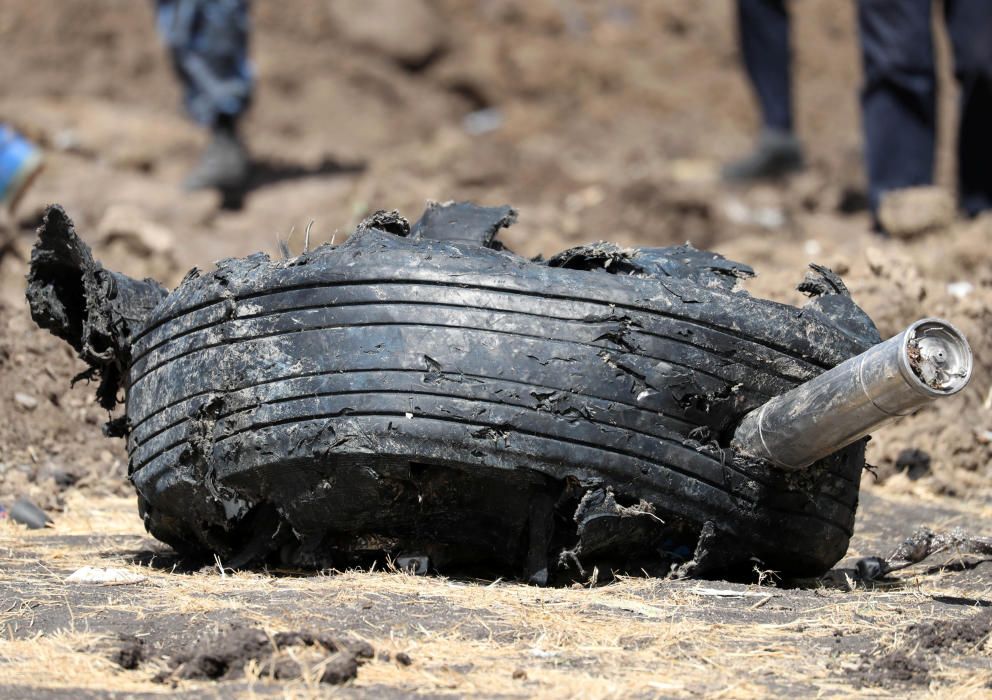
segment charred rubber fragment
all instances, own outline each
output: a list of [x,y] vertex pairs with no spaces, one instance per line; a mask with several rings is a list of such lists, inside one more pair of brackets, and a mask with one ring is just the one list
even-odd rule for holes
[[661,280],[668,278],[677,278],[691,281],[701,286],[733,291],[741,280],[753,277],[755,272],[748,266],[728,260],[721,255],[706,251],[700,251],[689,245],[659,248],[624,248],[608,242],[599,242],[569,249],[550,258],[546,263],[549,267],[556,267],[591,271],[598,270],[617,275],[630,275]]
[[832,324],[838,329],[860,342],[870,346],[882,341],[874,324],[864,311],[853,302],[848,289],[839,276],[827,267],[811,263],[803,281],[797,286],[797,290],[811,298],[803,308],[804,314],[814,314]]
[[659,555],[658,549],[665,531],[664,522],[655,512],[655,508],[645,500],[626,506],[619,504],[612,489],[608,487],[588,490],[578,505],[573,516],[576,526],[577,543],[572,549],[562,552],[559,557],[560,566],[575,565],[580,575],[585,577],[593,564],[609,562],[620,570],[634,570],[631,561],[654,568],[662,563],[663,557]]
[[734,545],[733,540],[721,532],[713,521],[706,521],[700,530],[691,559],[674,571],[675,578],[702,578],[709,577],[716,573],[724,574],[737,572],[749,559],[748,552],[743,552]]
[[463,202],[449,202],[445,203],[429,202],[426,210],[410,231],[410,237],[415,240],[431,240],[472,244],[492,248],[502,248],[495,240],[495,237],[501,228],[508,228],[517,220],[517,212],[510,206],[482,207]]
[[108,271],[94,259],[90,249],[76,234],[72,222],[60,206],[54,205],[47,210],[32,254],[26,294],[32,317],[36,323],[69,343],[91,368],[81,378],[100,378],[97,394],[103,407],[111,410],[118,402],[118,392],[130,362],[131,338],[167,294],[163,286],[151,280],[138,281],[119,273]]
[[378,210],[358,224],[357,230],[362,231],[374,229],[400,236],[406,236],[410,234],[410,225],[407,219],[400,215],[397,210],[385,211],[387,210]]
[[131,476],[148,531],[183,552],[219,557],[225,566],[349,567],[410,555],[429,561],[432,570],[518,576],[537,584],[554,584],[616,571],[664,575],[695,551],[692,575],[715,575],[755,558],[789,575],[819,574],[844,555],[853,527],[864,454],[860,443],[822,460],[801,474],[789,474],[729,449],[733,428],[744,414],[872,345],[870,322],[831,279],[803,310],[753,298],[737,286],[751,268],[693,248],[623,249],[605,243],[569,250],[543,264],[502,251],[493,236],[516,218],[512,208],[457,204],[433,205],[412,228],[396,211],[372,214],[342,246],[322,246],[291,259],[273,260],[262,254],[220,261],[214,271],[193,273],[120,338],[126,365],[127,418],[113,430],[127,434]]

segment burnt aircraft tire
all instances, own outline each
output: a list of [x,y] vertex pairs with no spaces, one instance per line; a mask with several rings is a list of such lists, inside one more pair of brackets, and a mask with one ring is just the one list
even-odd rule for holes
[[866,342],[837,328],[826,314],[777,304],[679,277],[651,279],[551,267],[478,246],[413,240],[369,229],[336,248],[324,247],[287,262],[260,256],[220,263],[216,271],[188,279],[161,304],[134,339],[126,387],[130,472],[149,531],[179,549],[216,552],[233,565],[276,559],[298,564],[347,563],[347,553],[370,551],[428,553],[436,566],[496,562],[513,569],[576,545],[576,504],[596,489],[611,493],[621,510],[646,500],[664,527],[643,536],[648,549],[681,532],[715,529],[714,549],[743,562],[752,557],[789,575],[818,575],[843,556],[852,533],[865,445],[853,444],[797,477],[738,457],[722,446],[743,413],[868,347]]

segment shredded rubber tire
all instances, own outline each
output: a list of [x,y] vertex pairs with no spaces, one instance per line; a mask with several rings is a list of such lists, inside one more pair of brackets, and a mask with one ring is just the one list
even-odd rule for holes
[[741,457],[726,447],[736,424],[752,408],[879,342],[876,330],[829,271],[814,269],[815,298],[802,309],[753,298],[735,286],[751,269],[690,247],[623,250],[605,243],[574,249],[546,261],[528,261],[498,248],[494,234],[516,218],[512,209],[433,204],[412,228],[394,213],[377,213],[340,247],[324,246],[297,258],[274,261],[263,255],[220,262],[210,274],[192,274],[149,314],[127,343],[126,426],[131,474],[148,531],[180,550],[217,553],[229,565],[349,566],[386,554],[426,556],[432,568],[519,574],[537,583],[612,569],[666,573],[672,564],[692,557],[689,571],[702,575],[761,564],[792,575],[818,575],[843,556],[853,529],[865,443],[858,442],[796,476]]

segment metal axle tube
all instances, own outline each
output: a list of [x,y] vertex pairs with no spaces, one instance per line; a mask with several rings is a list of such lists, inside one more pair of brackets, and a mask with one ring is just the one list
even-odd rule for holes
[[931,401],[956,394],[967,385],[972,372],[973,356],[966,339],[954,326],[940,319],[928,318],[914,322],[904,331],[784,394],[770,400],[744,417],[734,434],[733,445],[744,454],[763,459],[785,470],[800,470],[858,440],[882,425],[912,412]]

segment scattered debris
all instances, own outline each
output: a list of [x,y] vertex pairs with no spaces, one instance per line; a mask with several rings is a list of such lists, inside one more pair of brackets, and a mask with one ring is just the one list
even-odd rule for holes
[[27,411],[32,411],[38,407],[38,400],[31,395],[19,392],[15,392],[14,396],[14,400],[17,405]]
[[111,660],[126,670],[132,670],[137,669],[146,657],[145,641],[141,638],[134,635],[121,634],[120,637],[121,644],[119,648],[114,651],[111,656]]
[[855,564],[861,580],[870,581],[882,578],[891,573],[921,562],[935,554],[949,550],[959,554],[974,554],[984,556],[992,556],[992,538],[972,535],[961,528],[956,528],[943,533],[935,532],[929,528],[923,526],[897,547],[887,558],[875,557],[865,557],[858,560]]
[[378,210],[359,222],[358,231],[371,230],[379,230],[388,232],[398,236],[406,236],[410,234],[410,226],[409,221],[396,210]]
[[971,282],[965,281],[956,281],[947,283],[947,292],[952,296],[958,299],[966,299],[974,290],[974,286]]
[[504,115],[501,109],[490,107],[471,112],[463,118],[463,127],[466,133],[475,136],[481,135],[495,131],[501,128],[504,122]]
[[696,587],[689,590],[689,592],[695,595],[707,597],[734,598],[743,598],[750,597],[767,598],[770,594],[763,592],[756,592],[743,590],[727,589],[705,588]]
[[897,456],[895,462],[895,467],[897,471],[904,472],[910,480],[917,480],[930,474],[931,470],[931,456],[926,452],[917,448],[904,448]]
[[147,580],[146,576],[123,569],[117,568],[105,568],[86,566],[77,570],[65,580],[69,583],[104,585],[128,585],[142,582]]
[[7,510],[7,517],[13,521],[26,526],[30,529],[42,529],[52,522],[51,518],[40,508],[31,501],[25,498],[20,498]]
[[533,646],[529,651],[530,655],[537,658],[553,658],[559,655],[559,652],[556,651],[546,650],[538,646]]
[[399,570],[408,572],[415,575],[427,575],[429,568],[429,557],[422,555],[408,555],[406,556],[401,556],[396,559],[396,565]]
[[785,213],[779,208],[770,206],[752,206],[737,198],[729,198],[724,202],[723,214],[732,223],[744,226],[754,226],[769,229],[779,229],[786,223]]

